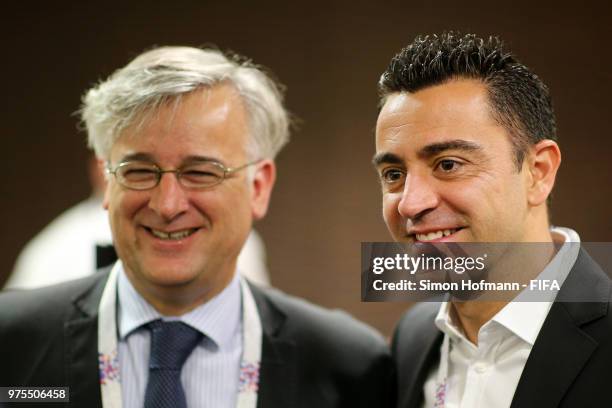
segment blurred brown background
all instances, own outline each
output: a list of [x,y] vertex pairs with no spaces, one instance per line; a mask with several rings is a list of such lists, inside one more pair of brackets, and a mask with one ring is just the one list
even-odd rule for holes
[[85,89],[152,45],[180,44],[193,45],[212,44],[241,53],[270,68],[288,88],[287,107],[302,120],[289,145],[278,157],[279,177],[269,216],[257,225],[267,245],[273,285],[326,306],[344,308],[388,334],[406,305],[360,303],[360,241],[389,241],[381,216],[379,190],[370,162],[374,149],[373,131],[377,113],[376,81],[393,54],[418,34],[453,29],[500,35],[523,62],[534,69],[551,88],[558,119],[559,138],[564,156],[553,203],[553,222],[576,229],[584,241],[611,241],[612,234],[610,166],[611,66],[610,6],[584,3],[565,6],[560,2],[539,6],[534,2],[484,2],[467,5],[448,1],[356,2],[206,2],[201,0],[159,5],[150,3],[130,4],[107,2],[36,6],[25,2],[12,11],[4,10],[1,18],[3,96],[1,104],[4,149],[0,167],[4,221],[1,237],[0,284],[6,279],[22,246],[55,216],[88,195],[85,135],[77,130],[75,112]]

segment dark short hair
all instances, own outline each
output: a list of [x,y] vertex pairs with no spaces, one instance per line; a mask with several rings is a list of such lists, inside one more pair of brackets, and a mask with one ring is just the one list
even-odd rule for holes
[[416,92],[430,86],[442,84],[450,80],[461,78],[481,80],[487,88],[493,118],[509,132],[516,156],[516,162],[519,170],[528,146],[545,139],[557,140],[554,114],[551,100],[547,86],[532,72],[509,52],[503,49],[503,42],[497,36],[489,36],[486,40],[473,34],[462,35],[456,32],[446,32],[441,34],[419,36],[409,45],[396,54],[379,80],[379,89],[382,105],[390,94],[400,92]]

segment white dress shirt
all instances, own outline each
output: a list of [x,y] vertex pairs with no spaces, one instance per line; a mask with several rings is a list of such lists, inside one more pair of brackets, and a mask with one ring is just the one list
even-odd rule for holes
[[[526,302],[516,301],[510,302],[491,319],[482,326],[478,333],[478,345],[473,344],[456,324],[453,319],[449,302],[443,302],[435,319],[436,325],[449,340],[448,367],[444,408],[506,408],[510,406],[518,383],[532,348],[552,304],[552,300],[544,302]],[[578,245],[564,245],[538,277],[549,279],[554,277],[561,285],[568,275],[578,256]],[[432,368],[424,385],[424,408],[436,407],[436,391],[440,366]],[[565,228],[553,228],[552,232],[560,242],[580,242],[580,238],[575,231]],[[444,356],[443,348],[439,355]]]
[[122,268],[118,278],[118,305],[119,365],[123,407],[142,407],[148,378],[148,368],[150,349],[150,331],[142,325],[160,318],[167,320],[179,320],[198,330],[204,334],[204,338],[187,359],[181,371],[181,379],[185,392],[188,407],[207,408],[235,408],[239,384],[239,372],[243,346],[242,337],[242,318],[240,281],[237,273],[226,288],[211,300],[182,316],[170,318],[161,316],[134,288]]

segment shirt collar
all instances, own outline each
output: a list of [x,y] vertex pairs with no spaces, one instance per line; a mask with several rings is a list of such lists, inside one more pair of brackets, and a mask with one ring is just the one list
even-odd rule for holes
[[[553,227],[551,230],[555,243],[558,247],[558,251],[555,255],[542,271],[535,279],[543,281],[550,281],[554,280],[561,286],[565,281],[577,259],[579,252],[580,237],[575,231],[568,228],[558,227]],[[543,293],[523,291],[518,295],[512,303],[542,301],[553,303],[558,291],[550,289]]]
[[[540,302],[516,301],[520,300],[521,294],[515,300],[505,305],[484,327],[493,322],[500,325],[533,346],[552,304],[556,292],[552,292],[553,296],[550,301]],[[575,231],[568,228],[554,227],[550,231],[562,243],[558,252],[539,275],[537,279],[556,279],[561,287],[578,257],[579,247],[580,237]],[[455,325],[450,315],[450,302],[442,302],[434,322],[439,329],[453,340],[467,340],[459,327]]]
[[217,295],[202,305],[183,315],[175,317],[166,317],[157,312],[135,289],[126,275],[121,264],[118,279],[118,316],[119,336],[122,341],[132,333],[151,321],[158,319],[181,321],[196,329],[212,340],[216,346],[221,348],[229,344],[235,335],[240,335],[241,325],[241,293],[239,277],[236,273],[230,283]]
[[518,302],[514,301],[509,303],[494,316],[489,323],[497,323],[532,346],[534,345],[537,337],[552,304],[552,302]]
[[436,316],[434,322],[438,329],[448,336],[453,340],[465,339],[465,336],[459,326],[455,325],[451,316],[451,312],[452,310],[450,301],[446,301],[441,303],[440,307]]

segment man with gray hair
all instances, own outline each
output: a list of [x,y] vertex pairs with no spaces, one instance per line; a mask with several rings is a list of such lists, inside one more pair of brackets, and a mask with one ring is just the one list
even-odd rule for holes
[[0,296],[0,338],[3,366],[0,375],[1,386],[69,386],[71,407],[315,407],[383,407],[389,404],[392,368],[384,341],[371,329],[342,313],[330,312],[276,291],[252,286],[235,272],[237,258],[254,221],[265,216],[276,175],[274,157],[288,140],[289,121],[279,86],[257,66],[214,50],[185,47],[162,47],[144,53],[86,93],[81,111],[90,142],[109,177],[104,199],[119,260],[111,269],[78,281],[27,292],[12,292]]

